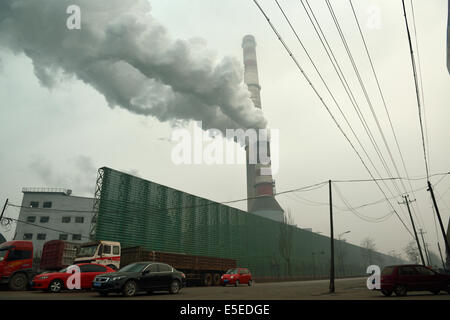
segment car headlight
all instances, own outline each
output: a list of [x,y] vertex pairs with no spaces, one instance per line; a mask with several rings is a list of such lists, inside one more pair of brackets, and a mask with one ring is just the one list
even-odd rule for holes
[[234,279],[234,276],[231,276],[231,279]]
[[40,279],[38,280],[44,280],[49,278],[49,276],[42,276],[38,278]]
[[119,276],[111,278],[112,281],[116,281],[124,278],[124,276]]

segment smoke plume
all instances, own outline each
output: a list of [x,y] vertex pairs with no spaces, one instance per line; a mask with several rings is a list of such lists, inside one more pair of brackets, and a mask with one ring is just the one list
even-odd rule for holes
[[[206,48],[204,41],[187,41],[171,39],[166,29],[150,15],[151,6],[146,0],[0,0],[0,45],[18,53],[23,53],[32,60],[35,73],[42,85],[50,88],[65,78],[75,77],[90,85],[103,95],[111,107],[119,106],[137,114],[155,117],[161,121],[180,122],[191,120],[202,121],[205,129],[264,128],[266,122],[260,110],[255,108],[250,98],[250,94],[243,82],[243,66],[234,58],[226,57],[218,62]],[[65,24],[70,16],[66,11],[71,4],[81,8],[81,30],[69,30]]]

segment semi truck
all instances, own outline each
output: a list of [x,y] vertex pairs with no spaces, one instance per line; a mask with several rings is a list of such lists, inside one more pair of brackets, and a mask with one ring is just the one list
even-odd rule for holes
[[164,252],[147,250],[140,246],[135,247],[123,248],[121,252],[121,267],[123,267],[134,262],[147,261],[153,261],[162,262],[170,265],[176,269],[183,272],[186,275],[187,285],[193,285],[215,286],[220,285],[220,276],[230,269],[236,268],[236,260],[224,258],[214,257],[198,256],[185,254]]
[[33,245],[31,241],[10,241],[0,244],[0,284],[7,284],[11,290],[25,290],[34,275],[33,266]]

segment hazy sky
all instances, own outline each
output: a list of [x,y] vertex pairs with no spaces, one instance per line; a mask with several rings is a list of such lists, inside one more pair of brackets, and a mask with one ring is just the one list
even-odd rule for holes
[[[21,188],[27,186],[72,188],[75,195],[93,196],[97,168],[104,166],[126,171],[165,185],[218,201],[239,199],[246,197],[246,178],[244,165],[174,165],[171,160],[173,121],[159,122],[179,116],[210,120],[211,126],[224,124],[226,115],[242,125],[262,122],[260,115],[248,110],[247,97],[236,84],[242,71],[242,37],[252,33],[256,39],[262,106],[269,127],[280,130],[280,170],[275,176],[277,193],[329,180],[370,179],[369,174],[278,40],[253,1],[170,0],[152,0],[148,23],[163,35],[160,43],[148,37],[143,41],[115,42],[114,33],[103,42],[95,42],[95,32],[90,40],[83,37],[83,23],[75,41],[57,28],[65,28],[66,12],[54,20],[41,18],[51,13],[52,0],[48,0],[49,7],[36,5],[27,16],[0,10],[0,24],[19,36],[15,38],[0,34],[0,200],[20,204],[22,196]],[[409,175],[413,178],[425,177],[425,170],[413,76],[401,1],[353,1],[381,86]],[[446,63],[447,0],[414,1],[428,138],[430,173],[450,172],[450,154],[448,147],[450,108],[450,79]],[[299,0],[279,0],[381,175],[387,176],[301,5]],[[348,0],[337,0],[332,3],[401,175],[406,176],[370,66]],[[393,213],[388,220],[378,223],[364,221],[354,213],[335,208],[335,235],[351,230],[344,238],[357,245],[367,236],[372,237],[380,251],[401,253],[411,237]],[[309,1],[380,147],[393,176],[397,176],[324,1]],[[278,200],[285,209],[291,209],[296,225],[329,235],[328,190],[326,186],[313,191],[279,196]],[[350,134],[331,98],[283,18],[274,1],[260,0],[261,4],[346,132]],[[443,246],[441,234],[437,234],[429,194],[425,189],[426,180],[415,180],[410,183],[415,191],[414,211],[431,249],[437,252],[437,235]],[[94,1],[73,1],[61,3],[80,4],[82,15],[89,21],[91,11],[105,11],[102,21],[97,21],[96,30],[100,30],[112,20],[121,22],[122,28],[133,24],[122,15],[127,12],[126,1]],[[337,183],[347,203],[355,207],[385,198],[375,183]],[[446,228],[450,213],[450,179],[437,176],[430,178],[436,187],[442,217]],[[142,80],[130,69],[109,65],[92,67],[86,64],[89,58],[103,57],[107,51],[111,59],[129,61],[148,78]],[[381,186],[402,219],[412,231],[405,206],[397,205],[402,199],[391,182]],[[385,201],[358,209],[358,215],[379,219],[393,211]],[[181,55],[165,56],[166,42],[173,44],[178,39],[190,50],[192,61]],[[158,61],[168,59],[173,69],[150,69],[148,61]],[[141,31],[116,28],[122,40],[135,37]],[[216,119],[210,111],[216,102],[224,105]],[[406,1],[414,45],[415,40],[409,1]],[[214,84],[226,84],[237,91],[217,90]],[[340,208],[346,208],[335,191],[334,202]],[[9,207],[6,216],[18,217],[18,210]],[[198,71],[215,72],[215,78],[206,77]],[[149,80],[153,76],[165,85],[160,87]],[[243,201],[235,206],[245,210],[246,205]],[[148,108],[157,99],[160,103]],[[44,27],[39,21],[48,21]],[[145,12],[132,12],[142,16]]]

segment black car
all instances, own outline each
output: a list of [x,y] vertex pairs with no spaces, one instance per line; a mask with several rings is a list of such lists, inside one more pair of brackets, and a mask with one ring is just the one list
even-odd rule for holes
[[132,296],[141,291],[145,291],[149,293],[155,291],[166,290],[173,294],[178,293],[186,283],[186,278],[184,274],[167,264],[156,262],[138,262],[126,266],[115,273],[108,273],[97,276],[92,283],[92,288],[101,295],[106,295],[109,293],[121,293],[125,296]]

